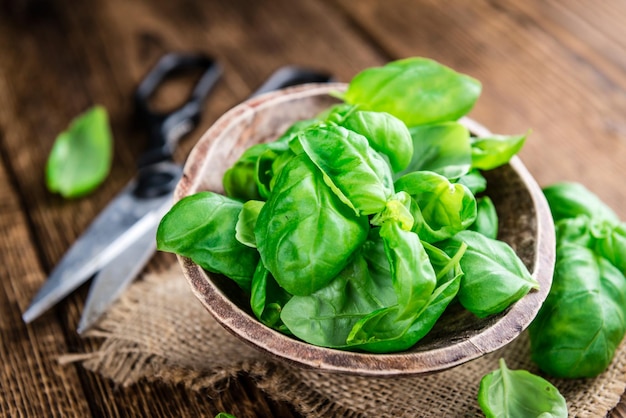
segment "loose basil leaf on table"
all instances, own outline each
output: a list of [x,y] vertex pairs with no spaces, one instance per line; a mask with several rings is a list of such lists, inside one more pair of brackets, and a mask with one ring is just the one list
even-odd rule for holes
[[480,407],[487,418],[516,417],[557,417],[568,418],[568,413],[566,401],[555,386],[546,380],[525,370],[509,370],[504,359],[500,358],[498,369],[484,376],[481,380],[477,399]]
[[457,179],[469,173],[472,161],[472,153],[470,145],[470,134],[466,127],[457,122],[446,122],[444,123],[412,127],[410,133],[414,152],[406,169],[395,175],[396,179],[405,174],[416,171],[433,171],[449,179]]
[[100,106],[95,106],[74,119],[70,124],[67,130],[58,135],[50,152],[46,165],[45,172],[46,184],[49,191],[60,194],[66,198],[73,198],[82,196],[92,191],[100,185],[108,175],[112,160],[113,142],[106,109]]
[[527,136],[525,135],[512,136],[502,135],[494,135],[487,137],[471,137],[472,167],[483,170],[490,170],[496,168],[509,162],[512,157],[520,151],[523,146]]
[[524,296],[532,289],[539,289],[539,284],[509,245],[504,242],[488,238],[478,232],[466,230],[458,233],[452,238],[442,243],[442,248],[449,254],[455,254],[463,243],[468,247],[460,261],[460,266],[465,274],[462,278],[458,295],[461,305],[474,314],[482,318],[499,313]]
[[548,296],[535,319],[529,327],[532,358],[542,370],[556,377],[574,378],[593,377],[604,371],[611,361],[615,351],[626,333],[626,277],[606,259],[587,248],[566,242],[561,242],[557,247],[557,259],[552,287]]
[[618,223],[619,219],[615,212],[604,203],[594,194],[581,184],[572,182],[558,182],[543,188],[543,192],[549,204],[551,212],[555,222],[565,218],[572,218],[582,214],[587,216],[591,219],[605,220],[611,223]]
[[374,214],[384,209],[386,203],[393,193],[393,184],[391,172],[387,163],[381,156],[370,147],[366,138],[359,134],[339,126],[318,126],[300,132],[297,137],[298,144],[292,145],[292,150],[298,154],[300,146],[303,151],[324,175],[324,180],[343,202],[353,208],[358,215],[369,215]]
[[457,183],[452,183],[445,177],[434,172],[420,171],[407,174],[395,181],[395,190],[407,192],[415,200],[417,210],[413,214],[414,222],[413,231],[417,233],[423,241],[436,242],[452,237],[458,232],[467,229],[476,219],[476,202],[472,193],[464,185]]
[[374,150],[387,156],[391,167],[394,172],[400,171],[406,168],[411,160],[411,156],[414,155],[413,144],[410,132],[404,123],[390,114],[382,112],[361,111],[357,110],[348,114],[344,119],[339,122],[340,125],[367,138],[369,144]]
[[223,274],[235,281],[245,292],[250,292],[252,278],[260,257],[256,250],[240,243],[235,236],[235,230],[239,215],[243,207],[242,203],[234,199],[211,192],[201,192],[184,198],[177,202],[163,218],[160,223],[157,232],[157,247],[159,251],[171,252],[188,257],[207,271]]
[[[355,250],[360,247],[367,238],[369,227],[367,216],[359,216],[339,199],[335,193],[325,184],[321,173],[304,153],[292,158],[279,173],[273,192],[259,213],[255,229],[257,247],[264,264],[273,275],[278,283],[289,293],[302,296],[307,295],[326,286],[348,263]],[[329,231],[340,231],[341,233],[329,233]]]
[[477,214],[474,223],[470,225],[468,229],[478,232],[492,239],[497,239],[498,231],[498,217],[496,209],[491,199],[487,196],[482,196],[476,200],[477,208]]
[[457,72],[432,60],[418,57],[394,61],[382,67],[369,68],[356,75],[351,81],[346,92],[342,97],[346,103],[357,105],[362,109],[390,113],[404,122],[408,127],[456,120],[468,113],[473,107],[481,92],[481,84],[475,79]]
[[608,260],[624,274],[626,274],[626,224],[620,223],[610,228],[605,235],[599,238],[595,242],[595,251],[600,254]]

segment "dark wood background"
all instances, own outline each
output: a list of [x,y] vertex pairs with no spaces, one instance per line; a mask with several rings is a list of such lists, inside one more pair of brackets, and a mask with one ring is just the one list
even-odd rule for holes
[[[95,216],[134,173],[135,161],[146,142],[142,131],[133,124],[131,95],[139,80],[163,53],[171,51],[201,51],[217,57],[226,72],[210,99],[200,127],[183,144],[178,156],[182,162],[197,138],[219,115],[248,96],[273,70],[284,64],[296,64],[331,72],[339,81],[347,81],[363,68],[414,55],[430,57],[483,81],[483,94],[471,116],[499,133],[533,132],[520,156],[542,186],[558,180],[575,180],[587,185],[626,219],[626,2],[622,0],[507,0],[464,0],[449,2],[434,0],[302,0],[234,0],[212,1],[188,0],[0,0],[0,363],[0,416],[210,416],[225,410],[240,417],[297,415],[291,406],[269,401],[245,375],[215,398],[162,384],[145,384],[122,388],[78,366],[61,366],[55,360],[61,354],[95,349],[95,343],[82,340],[75,331],[86,293],[86,285],[45,316],[28,327],[21,322],[21,314],[56,262]],[[87,198],[66,201],[45,191],[43,167],[55,137],[73,117],[93,104],[103,104],[109,111],[115,141],[114,168],[104,185]],[[154,269],[174,261],[168,255],[158,254],[148,268]],[[626,417],[624,400],[611,416]],[[174,90],[163,102],[175,102],[181,96]]]

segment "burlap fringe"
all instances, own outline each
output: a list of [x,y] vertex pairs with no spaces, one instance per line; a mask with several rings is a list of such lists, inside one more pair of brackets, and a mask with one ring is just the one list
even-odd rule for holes
[[[312,417],[377,417],[482,416],[475,399],[480,378],[486,373],[496,368],[498,359],[503,356],[511,369],[521,368],[540,373],[530,361],[527,338],[525,334],[503,349],[451,370],[427,376],[388,379],[326,374],[279,363],[242,343],[218,325],[192,294],[178,266],[158,275],[149,275],[134,284],[116,305],[86,337],[104,340],[97,352],[69,354],[59,360],[64,363],[79,362],[86,368],[102,375],[123,386],[128,386],[141,381],[163,381],[198,391],[214,393],[225,388],[237,374],[246,373],[256,380],[258,386],[274,399],[291,403],[302,414]],[[622,344],[611,367],[597,379],[569,380],[549,379],[567,398],[570,417],[604,417],[618,402],[626,387],[626,344]]]

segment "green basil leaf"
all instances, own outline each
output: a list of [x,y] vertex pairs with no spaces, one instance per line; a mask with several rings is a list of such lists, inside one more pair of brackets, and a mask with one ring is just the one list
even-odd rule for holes
[[626,279],[622,273],[607,260],[585,247],[564,242],[557,246],[556,264],[552,287],[548,296],[535,319],[529,327],[532,358],[543,371],[557,377],[572,378],[594,377],[603,372],[612,360],[616,349],[622,340],[626,331]]
[[[406,350],[414,345],[426,335],[433,327],[457,294],[462,273],[458,268],[455,275],[449,280],[441,283],[432,294],[427,303],[415,316],[414,322],[404,321],[399,325],[405,326],[410,323],[405,332],[395,333],[396,338],[380,338],[375,334],[371,333],[364,329],[364,325],[374,325],[379,330],[384,329],[382,322],[393,317],[393,308],[381,313],[375,312],[369,316],[376,316],[380,322],[376,323],[370,318],[365,318],[354,326],[352,331],[355,335],[352,340],[358,340],[356,336],[358,332],[370,338],[359,338],[367,342],[351,345],[350,349],[357,349],[377,353],[386,353],[402,351]],[[392,327],[399,324],[391,322]]]
[[594,194],[581,184],[572,182],[558,182],[544,188],[543,192],[548,202],[555,222],[565,218],[573,218],[579,215],[586,215],[591,219],[604,220],[610,223],[617,224],[620,220],[613,210],[600,200],[598,196]]
[[400,119],[409,127],[440,122],[457,120],[471,110],[480,94],[481,86],[477,80],[457,72],[432,60],[417,57],[392,62],[382,67],[366,69],[355,76],[351,81],[343,98],[349,104],[358,105],[364,110],[380,111],[389,113]]
[[355,111],[348,114],[339,124],[344,127],[366,137],[370,145],[374,150],[387,156],[393,171],[397,172],[406,168],[411,160],[413,153],[413,143],[410,132],[402,121],[387,113],[383,112],[359,111]]
[[475,195],[486,190],[487,186],[487,183],[485,178],[479,170],[475,169],[471,169],[468,173],[456,180],[456,182],[465,186]]
[[470,225],[469,229],[480,233],[491,239],[496,239],[498,234],[498,217],[496,209],[491,199],[487,196],[483,196],[477,199],[477,215],[474,223]]
[[260,211],[264,205],[263,201],[250,200],[243,203],[242,209],[239,214],[237,223],[235,227],[235,236],[237,240],[243,244],[256,249],[256,240],[254,230]]
[[389,279],[378,280],[369,275],[367,263],[363,257],[357,255],[328,285],[307,296],[293,296],[284,306],[281,315],[281,319],[293,334],[304,341],[320,346],[338,348],[347,348],[346,340],[350,331],[356,322],[365,315],[377,309],[395,304],[395,293]]
[[555,222],[557,246],[563,243],[568,243],[580,245],[591,249],[595,244],[596,240],[591,231],[591,219],[586,215],[579,215],[573,218],[564,218]]
[[58,135],[48,157],[45,171],[46,177],[46,184],[49,191],[60,194],[67,199],[82,196],[96,189],[106,178],[111,167],[113,148],[113,142],[106,109],[100,106],[95,106],[74,119],[70,124],[67,130]]
[[[393,196],[393,183],[391,173],[388,165],[383,158],[370,147],[366,138],[359,134],[339,126],[318,126],[301,132],[298,136],[299,144],[305,153],[324,175],[324,180],[340,198],[345,203],[354,209],[357,214],[367,215],[377,213],[383,209],[389,197]],[[297,153],[296,146],[291,147]]]
[[290,333],[288,329],[282,322],[280,315],[284,306],[292,296],[278,285],[273,277],[260,260],[252,279],[250,303],[253,312],[263,324],[287,334]]
[[[326,186],[318,169],[304,153],[292,158],[279,173],[273,192],[259,213],[255,229],[257,247],[264,264],[283,288],[290,293],[296,295],[307,295],[325,286],[348,264],[350,257],[363,243],[368,235],[369,225],[367,217],[357,215],[347,206]],[[341,231],[340,235],[328,231]]]
[[505,135],[493,135],[489,137],[471,137],[472,167],[483,170],[490,170],[496,168],[509,162],[509,160],[521,150],[528,135],[509,136]]
[[499,360],[500,368],[484,376],[481,380],[478,395],[478,403],[487,418],[516,417],[568,418],[568,412],[565,398],[560,393],[556,387],[546,380],[525,370],[509,370],[503,358]]
[[415,201],[417,205],[417,211],[413,213],[414,220],[413,231],[417,233],[421,239],[427,242],[437,242],[453,236],[458,232],[466,229],[473,223],[476,217],[476,202],[472,193],[464,185],[457,183],[452,183],[444,177],[434,172],[421,171],[406,174],[395,182],[395,190],[407,192]]
[[460,303],[468,310],[481,318],[501,312],[528,293],[532,289],[539,289],[539,284],[509,245],[502,241],[494,240],[474,231],[467,230],[460,232],[450,239],[442,244],[442,248],[449,254],[456,254],[463,243],[468,247],[460,261],[460,265],[464,273],[458,294]]
[[610,231],[606,235],[598,239],[594,243],[596,252],[608,260],[625,275],[626,273],[626,224],[621,223],[610,229]]
[[244,151],[240,158],[224,173],[223,180],[223,185],[226,196],[244,201],[249,200],[259,200],[263,199],[259,191],[255,178],[256,176],[257,162],[261,154],[268,149],[267,144],[255,144]]
[[386,307],[371,313],[358,321],[347,338],[347,343],[358,345],[400,338],[428,302],[437,283],[436,276],[427,254],[418,237],[415,233],[403,230],[397,222],[389,221],[382,225],[379,232],[384,244],[384,248],[389,262],[393,286],[397,297],[397,305]]
[[239,215],[243,206],[241,202],[212,192],[201,192],[186,197],[177,202],[163,218],[160,223],[157,232],[157,248],[162,251],[175,253],[189,258],[207,271],[223,274],[233,280],[245,291],[249,293],[253,275],[259,260],[259,256],[256,250],[240,243],[235,236],[235,230]]
[[413,146],[412,158],[407,168],[396,176],[398,178],[405,174],[415,171],[433,171],[449,179],[456,179],[463,176],[469,172],[472,162],[472,153],[470,145],[470,137],[468,129],[464,126],[457,122],[447,122],[439,124],[413,127],[410,130]]

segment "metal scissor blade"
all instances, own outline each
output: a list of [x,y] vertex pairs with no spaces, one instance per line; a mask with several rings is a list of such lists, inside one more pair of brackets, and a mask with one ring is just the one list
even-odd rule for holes
[[29,323],[53,306],[87,280],[97,271],[121,254],[140,236],[159,222],[163,214],[163,207],[171,202],[171,194],[167,194],[153,198],[139,198],[133,195],[136,181],[132,181],[97,217],[80,238],[75,242],[50,275],[23,315],[24,322]]
[[105,266],[96,276],[90,288],[78,327],[77,332],[81,334],[93,326],[109,307],[119,297],[138,274],[156,251],[156,235],[158,227],[158,222],[156,222],[123,253],[118,256],[115,261]]

